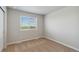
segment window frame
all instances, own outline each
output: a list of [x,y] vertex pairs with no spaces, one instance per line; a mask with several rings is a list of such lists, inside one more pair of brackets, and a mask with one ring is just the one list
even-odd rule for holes
[[[38,26],[38,23],[37,16],[29,16],[25,15],[27,16],[20,16],[19,23],[20,31],[24,31],[31,30],[37,30]],[[36,25],[36,27],[31,29],[32,28],[26,29],[22,29],[21,27],[21,23],[20,25],[21,21],[21,17],[35,17]]]

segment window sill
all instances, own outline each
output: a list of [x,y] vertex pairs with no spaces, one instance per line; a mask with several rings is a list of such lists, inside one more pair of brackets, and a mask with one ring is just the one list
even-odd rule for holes
[[36,29],[20,29],[20,31],[24,31],[33,30],[38,30]]

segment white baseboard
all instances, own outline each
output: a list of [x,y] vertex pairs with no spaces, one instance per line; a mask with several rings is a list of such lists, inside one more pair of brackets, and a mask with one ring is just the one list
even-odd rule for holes
[[73,49],[77,51],[79,51],[79,49],[72,46],[64,43],[56,40],[50,37],[46,37],[48,36],[44,37],[46,38],[53,41],[63,45]]
[[34,37],[36,38],[29,39],[21,40],[14,42],[7,43],[7,45],[15,44],[20,43],[26,41],[37,39],[42,38],[40,37]]

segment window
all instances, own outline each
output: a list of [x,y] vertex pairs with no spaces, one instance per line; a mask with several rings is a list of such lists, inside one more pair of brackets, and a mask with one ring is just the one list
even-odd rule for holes
[[32,16],[21,16],[20,19],[20,29],[23,30],[32,29],[36,29],[37,27],[37,21],[36,17]]

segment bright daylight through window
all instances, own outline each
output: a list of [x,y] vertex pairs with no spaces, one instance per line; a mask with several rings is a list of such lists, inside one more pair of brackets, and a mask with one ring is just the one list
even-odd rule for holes
[[37,27],[37,20],[35,16],[21,16],[20,19],[20,29],[23,30],[32,29],[36,29]]

